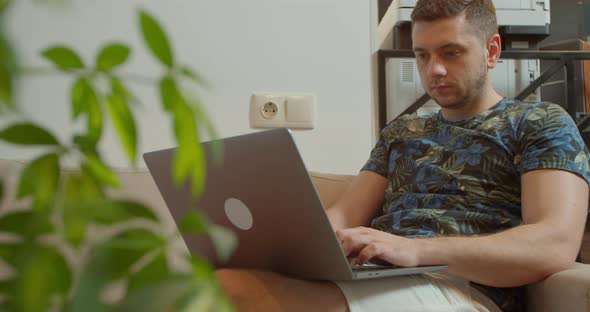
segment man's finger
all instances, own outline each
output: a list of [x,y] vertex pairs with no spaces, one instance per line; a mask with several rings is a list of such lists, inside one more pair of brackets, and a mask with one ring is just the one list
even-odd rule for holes
[[357,257],[358,261],[362,264],[367,263],[373,258],[380,255],[380,249],[378,245],[374,243],[373,243],[366,245],[359,253]]
[[341,243],[342,247],[343,250],[346,256],[357,253],[367,245],[371,241],[370,237],[362,235],[357,235],[355,236],[348,236],[344,238],[343,239]]

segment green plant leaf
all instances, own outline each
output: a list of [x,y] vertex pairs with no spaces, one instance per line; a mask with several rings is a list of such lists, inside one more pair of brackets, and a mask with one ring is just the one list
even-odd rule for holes
[[85,190],[89,187],[85,184],[92,182],[86,180],[83,176],[76,175],[72,175],[67,177],[64,190],[63,218],[64,226],[64,237],[72,246],[77,248],[86,237],[87,227],[89,223],[90,208],[88,205],[90,198],[88,198]]
[[0,0],[0,13],[4,12],[8,6],[13,1],[9,0]]
[[181,312],[209,311],[222,312],[231,312],[235,311],[234,307],[230,303],[219,287],[214,283],[210,283],[204,285],[184,304],[177,310]]
[[71,91],[72,115],[73,121],[83,113],[89,113],[91,105],[94,105],[94,103],[98,103],[98,98],[93,88],[88,80],[84,78],[78,78],[73,85]]
[[237,239],[235,235],[232,231],[227,228],[213,224],[211,224],[209,228],[209,234],[212,241],[216,249],[217,255],[221,262],[227,262],[231,256],[231,255],[237,246]]
[[115,173],[110,169],[95,155],[91,154],[87,154],[86,157],[87,162],[84,166],[92,175],[100,185],[107,185],[116,188],[120,186],[119,180]]
[[27,253],[19,256],[18,270],[19,274],[15,291],[15,303],[18,311],[29,312],[45,311],[51,304],[52,297],[56,295],[60,297],[65,297],[72,284],[72,275],[69,267],[63,256],[53,248],[38,246],[32,246],[26,249]]
[[12,73],[3,68],[0,68],[0,113],[3,109],[3,107],[12,107],[13,89],[13,77]]
[[217,300],[217,292],[215,288],[211,285],[204,285],[198,292],[194,294],[190,300],[183,307],[180,311],[181,312],[208,311],[212,312],[213,311],[217,312],[220,311]]
[[0,217],[0,232],[5,233],[11,233],[19,236],[26,240],[31,240],[41,235],[50,233],[54,231],[54,227],[50,221],[50,214],[37,213],[29,210],[30,211],[14,211],[6,214]]
[[58,68],[62,70],[83,69],[84,65],[80,57],[71,49],[67,47],[63,46],[55,46],[47,49],[42,52],[42,56],[50,61]]
[[5,294],[11,290],[11,288],[15,288],[11,285],[9,284],[14,283],[15,279],[3,279],[1,280],[0,281],[0,293]]
[[32,123],[19,123],[8,127],[0,131],[0,139],[10,143],[22,145],[59,145],[58,140],[48,131]]
[[108,268],[108,272],[104,272],[112,279],[116,279],[121,278],[127,275],[131,266],[148,253],[156,251],[163,248],[166,243],[165,239],[155,233],[145,229],[130,229],[112,238],[101,245],[101,248],[105,248],[111,256],[111,260]]
[[100,187],[89,173],[83,167],[82,174],[71,174],[67,176],[63,189],[63,202],[62,217],[64,228],[64,238],[73,246],[77,248],[86,237],[87,228],[92,219],[92,213],[98,208],[96,204],[104,200],[105,195]]
[[93,246],[90,253],[89,262],[85,263],[80,274],[79,282],[63,310],[66,312],[106,312],[113,310],[102,302],[100,297],[105,286],[111,281],[105,272],[107,272],[112,258],[107,250]]
[[180,73],[184,76],[193,80],[196,84],[201,85],[205,87],[210,87],[210,83],[206,80],[204,79],[202,75],[188,67],[185,66],[180,68]]
[[19,242],[0,242],[0,258],[2,259],[8,264],[15,266],[16,262],[16,257],[18,254],[19,250],[22,246],[23,245]]
[[213,281],[215,278],[214,271],[214,267],[209,263],[201,258],[188,256],[191,258],[189,260],[191,264],[192,268],[192,274],[196,280],[206,281],[205,282],[209,281]]
[[188,146],[179,143],[174,156],[172,165],[173,177],[175,185],[178,187],[182,186],[190,175],[191,173],[191,167],[193,162],[190,157],[190,151]]
[[136,100],[133,95],[120,79],[116,77],[111,77],[110,81],[111,85],[111,93],[117,95],[121,97],[127,102],[135,102]]
[[74,83],[71,89],[71,93],[72,113],[73,119],[75,119],[83,112],[88,112],[88,106],[86,102],[87,93],[88,87],[89,89],[89,84],[86,79],[82,78],[78,78]]
[[14,294],[15,286],[17,282],[17,278],[12,278],[10,279],[6,279],[0,280],[0,295],[2,296],[2,300],[0,302],[0,311],[15,311],[16,309],[14,302]]
[[171,112],[178,103],[180,94],[174,78],[168,75],[164,77],[160,80],[159,86],[160,90],[160,96],[162,104],[163,110]]
[[[209,299],[213,300],[214,306],[213,311],[234,311],[234,310],[219,286],[219,284],[215,275],[214,268],[206,261],[201,258],[194,257],[189,259],[189,260],[192,265],[192,275],[201,287],[195,295],[198,297],[201,292],[210,291],[213,297]],[[183,305],[179,306],[180,310],[189,312],[196,311],[204,311],[211,310],[211,306],[203,307],[205,306],[200,306],[202,298],[199,299],[194,297],[188,299]]]
[[198,131],[196,125],[194,113],[181,97],[178,98],[182,100],[173,108],[174,116],[174,126],[176,138],[179,145],[174,156],[173,163],[173,177],[176,184],[181,185],[189,176],[191,179],[191,184],[192,194],[195,198],[201,195],[204,188],[206,170],[204,150],[199,140]]
[[[87,311],[94,312],[113,311],[113,307],[106,307],[100,303],[100,298],[105,286],[111,281],[119,279],[123,277],[127,274],[134,263],[146,254],[155,250],[160,249],[160,254],[162,254],[164,241],[161,237],[149,231],[142,229],[131,229],[117,235],[112,238],[107,240],[92,247],[90,256],[90,260],[83,269],[79,287],[75,291],[69,304],[66,311]],[[158,299],[150,297],[147,301],[144,296],[144,301],[152,302]],[[122,309],[119,311],[136,311],[134,310]],[[159,262],[159,256],[154,259]]]
[[97,224],[111,225],[115,223],[132,220],[138,218],[142,218],[158,222],[159,220],[152,210],[141,203],[123,200],[106,200],[98,203],[96,208],[93,213],[93,219]]
[[209,136],[211,144],[213,156],[213,160],[216,164],[220,165],[223,160],[223,145],[220,140],[218,140],[219,137],[215,128],[203,105],[197,98],[189,97],[190,102],[192,107],[195,112],[198,124],[206,125],[204,126]]
[[[191,297],[197,290],[196,284],[191,277],[174,277],[142,288],[126,297],[122,304],[118,307],[117,311],[123,312],[130,311],[157,312],[166,311],[174,306],[177,302],[185,300]],[[150,301],[145,299],[150,297]]]
[[110,116],[121,143],[131,163],[135,165],[137,158],[137,133],[134,119],[125,99],[123,96],[116,94],[112,94],[107,99]]
[[146,12],[142,10],[139,13],[140,25],[143,37],[144,40],[153,54],[159,59],[161,63],[170,68],[174,67],[174,63],[172,53],[168,39],[162,28],[155,19]]
[[95,144],[99,141],[102,135],[103,121],[102,110],[98,100],[94,101],[91,96],[87,102],[88,106],[88,132],[87,136],[89,140]]
[[68,176],[64,186],[63,197],[64,196],[62,214],[65,239],[77,248],[86,237],[87,227],[93,216],[93,209],[97,209],[96,203],[101,201],[104,196],[102,191],[91,176],[87,175],[86,171],[82,170],[82,174],[73,174]]
[[101,71],[107,71],[126,62],[130,54],[130,48],[123,44],[113,43],[115,44],[109,44],[104,46],[100,52],[97,58],[96,65],[97,69]]
[[13,108],[13,88],[14,84],[13,81],[17,65],[17,59],[11,43],[3,32],[0,30],[0,113],[3,107],[9,108]]
[[138,290],[147,285],[154,284],[165,280],[170,277],[171,271],[170,273],[169,267],[165,253],[163,252],[158,253],[151,262],[140,270],[130,275],[128,279],[128,293],[132,293]]
[[192,234],[197,234],[206,233],[208,228],[207,221],[203,215],[199,211],[193,210],[185,214],[182,218],[179,224],[179,230],[181,233]]
[[139,251],[142,255],[148,252],[153,251],[165,246],[166,240],[158,234],[146,229],[137,228],[135,229],[130,229],[115,236],[105,243],[105,246],[121,250],[130,250]]
[[97,154],[97,150],[96,148],[97,142],[91,140],[88,136],[84,135],[75,135],[73,139],[74,144],[85,154]]
[[57,190],[60,177],[60,172],[59,159],[57,154],[52,153],[40,157],[34,160],[30,163],[22,170],[17,190],[17,198],[21,199],[28,195],[33,195],[33,207],[38,212],[46,212],[53,203]]

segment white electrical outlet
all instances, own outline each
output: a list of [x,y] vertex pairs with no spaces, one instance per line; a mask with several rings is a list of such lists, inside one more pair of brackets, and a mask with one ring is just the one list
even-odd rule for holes
[[271,119],[275,118],[278,114],[279,108],[277,103],[272,101],[270,101],[265,103],[262,107],[261,113],[263,117],[267,119]]
[[315,96],[311,94],[281,93],[256,93],[251,96],[250,105],[250,128],[292,128],[313,129],[315,126]]

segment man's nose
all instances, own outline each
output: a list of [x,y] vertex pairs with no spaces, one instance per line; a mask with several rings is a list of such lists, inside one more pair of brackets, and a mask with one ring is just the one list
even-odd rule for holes
[[434,77],[445,77],[447,73],[446,67],[444,63],[444,62],[437,57],[432,57],[429,65],[428,72],[429,76]]

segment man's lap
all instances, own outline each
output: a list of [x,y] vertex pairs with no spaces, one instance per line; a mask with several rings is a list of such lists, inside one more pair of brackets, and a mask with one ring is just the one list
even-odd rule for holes
[[223,289],[236,305],[238,311],[345,311],[347,304],[350,312],[369,311],[419,311],[432,312],[436,311],[487,312],[499,312],[500,310],[490,299],[461,279],[444,273],[435,273],[356,281],[334,282],[301,280],[271,272],[252,270],[241,270],[225,269],[216,271],[216,275]]
[[491,300],[476,289],[470,286],[468,282],[464,280],[445,273],[429,273],[431,274],[412,275],[368,280],[335,282],[344,295],[348,304],[350,312],[373,311],[425,311],[429,312],[440,311],[454,311],[469,312],[473,311],[484,312],[498,312],[502,311]]

